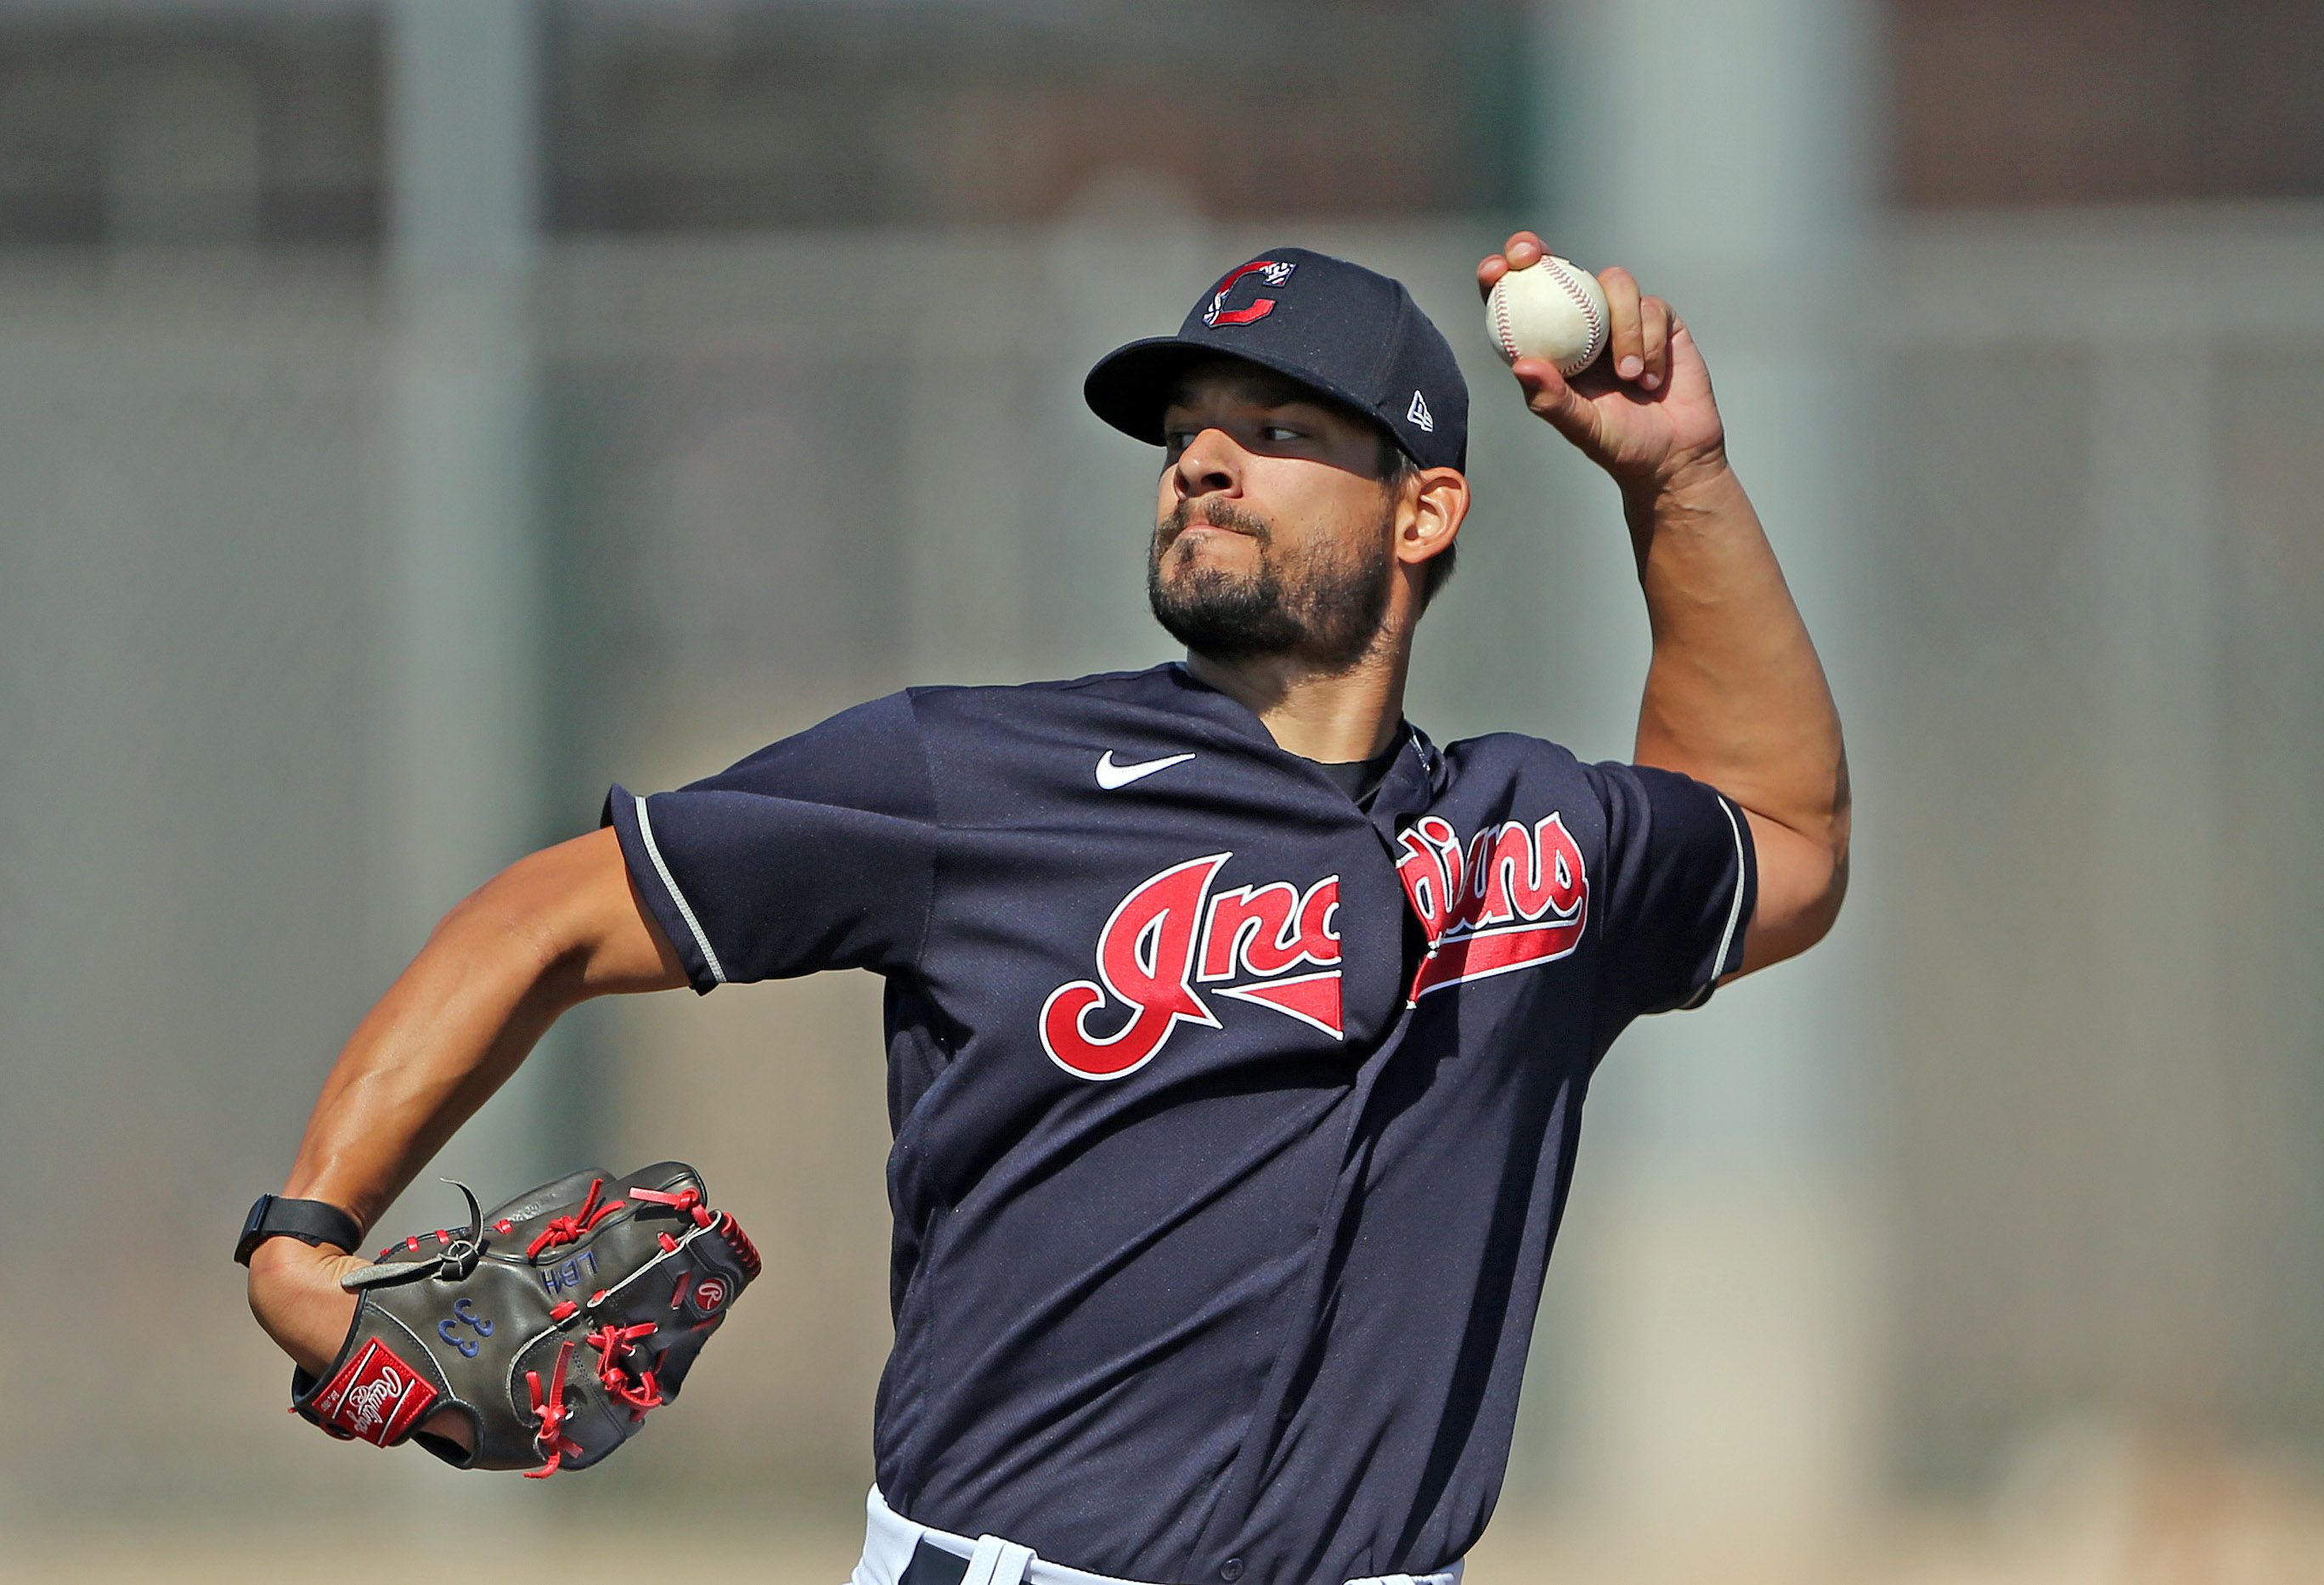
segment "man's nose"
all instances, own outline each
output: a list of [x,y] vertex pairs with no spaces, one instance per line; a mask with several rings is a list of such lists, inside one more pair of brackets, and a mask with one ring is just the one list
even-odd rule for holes
[[1197,432],[1187,444],[1174,465],[1182,497],[1189,499],[1207,493],[1237,493],[1242,457],[1239,446],[1219,428],[1207,428]]

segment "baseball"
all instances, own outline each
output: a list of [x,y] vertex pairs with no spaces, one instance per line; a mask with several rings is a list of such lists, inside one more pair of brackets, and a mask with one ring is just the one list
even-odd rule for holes
[[1488,333],[1505,359],[1512,363],[1520,357],[1536,357],[1551,362],[1567,377],[1580,373],[1599,356],[1607,344],[1609,320],[1604,294],[1594,275],[1564,259],[1547,254],[1533,266],[1507,272],[1492,288],[1487,300]]

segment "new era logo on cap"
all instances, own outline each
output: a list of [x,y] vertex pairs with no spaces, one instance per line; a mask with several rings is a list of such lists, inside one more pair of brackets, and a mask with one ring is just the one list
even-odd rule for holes
[[1421,466],[1466,467],[1467,390],[1449,344],[1397,281],[1347,261],[1300,248],[1279,247],[1247,258],[1209,286],[1188,311],[1176,336],[1148,337],[1117,348],[1093,366],[1084,382],[1084,400],[1105,422],[1149,444],[1159,445],[1162,412],[1187,368],[1206,357],[1232,356],[1286,375],[1371,420]]

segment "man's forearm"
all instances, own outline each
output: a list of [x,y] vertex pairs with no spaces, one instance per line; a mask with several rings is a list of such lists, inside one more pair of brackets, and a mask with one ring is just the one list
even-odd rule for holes
[[1755,511],[1733,473],[1722,464],[1662,488],[1626,490],[1624,502],[1646,603],[1654,645],[1634,752],[1638,762],[1679,770],[1718,788],[1744,808],[1841,852],[1846,847],[1849,798],[1840,721],[1821,666]]
[[489,888],[447,914],[414,961],[355,1029],[327,1081],[282,1192],[343,1206],[368,1228],[458,1127],[508,1078],[572,998],[555,963],[499,905]]

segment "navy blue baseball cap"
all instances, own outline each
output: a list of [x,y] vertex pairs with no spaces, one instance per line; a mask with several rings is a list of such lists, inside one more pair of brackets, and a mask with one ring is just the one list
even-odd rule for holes
[[1406,454],[1422,465],[1465,469],[1468,392],[1450,346],[1399,281],[1344,260],[1291,246],[1268,250],[1232,269],[1194,303],[1176,335],[1132,341],[1102,357],[1084,378],[1084,398],[1093,410],[1109,425],[1148,444],[1162,445],[1161,419],[1177,380],[1191,364],[1226,354],[1286,375],[1378,422]]

